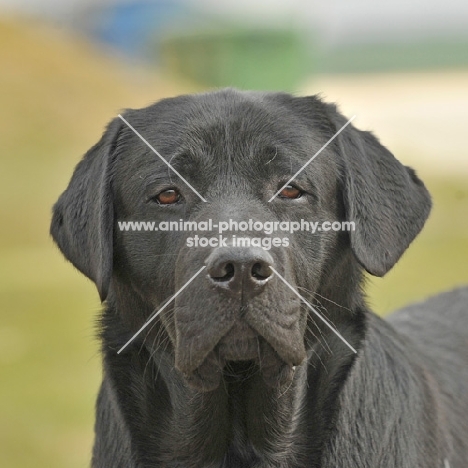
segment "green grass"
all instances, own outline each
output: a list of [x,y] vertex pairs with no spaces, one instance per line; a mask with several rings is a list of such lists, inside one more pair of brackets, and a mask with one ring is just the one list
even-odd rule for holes
[[[85,466],[89,459],[92,436],[93,407],[100,376],[100,362],[97,344],[93,337],[93,325],[98,307],[98,300],[90,284],[86,284],[75,274],[69,275],[70,268],[50,251],[45,250],[40,254],[33,252],[24,268],[35,270],[39,274],[31,260],[43,262],[62,281],[2,281],[0,300],[4,311],[0,331],[0,361],[2,369],[2,384],[0,391],[2,422],[0,434],[0,444],[2,455],[2,466],[15,467],[74,467]],[[18,261],[11,257],[14,263],[8,267],[18,268]]]
[[[164,85],[164,81],[156,77],[153,84],[122,77],[125,73],[113,62],[82,44],[40,27],[12,22],[0,24],[0,103],[0,139],[2,146],[0,178],[1,216],[0,245],[0,361],[2,380],[0,387],[0,465],[9,468],[76,468],[88,466],[92,442],[93,409],[100,378],[100,363],[94,325],[100,306],[95,286],[66,263],[48,236],[51,206],[70,178],[74,166],[86,149],[97,140],[106,121],[122,106],[138,107],[185,88]],[[369,303],[382,315],[408,302],[468,281],[468,189],[467,178],[439,179],[429,174],[425,177],[436,201],[434,212],[423,233],[386,278],[368,280]]]

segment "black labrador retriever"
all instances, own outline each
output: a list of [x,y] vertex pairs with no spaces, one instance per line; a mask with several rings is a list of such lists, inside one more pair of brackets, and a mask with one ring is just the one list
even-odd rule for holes
[[[92,467],[112,468],[175,467],[185,468],[232,467],[293,468],[465,468],[468,464],[468,289],[459,289],[402,310],[385,321],[368,310],[361,288],[364,270],[378,277],[389,271],[422,228],[431,209],[430,195],[413,170],[400,164],[372,134],[355,129],[333,106],[314,97],[296,97],[281,93],[242,92],[231,89],[167,99],[141,110],[129,110],[111,122],[100,141],[87,153],[76,168],[69,185],[54,207],[51,234],[66,258],[95,283],[105,307],[100,323],[105,375],[98,399]],[[302,230],[274,232],[273,244],[265,244],[266,231],[258,232],[255,222],[277,226],[298,220],[328,222],[353,221],[355,230]],[[198,231],[198,245],[193,231],[162,228],[187,222],[205,224],[244,222],[242,233],[231,223],[228,239]],[[122,223],[154,221],[160,229],[124,229]],[[238,236],[253,242],[239,246]]]

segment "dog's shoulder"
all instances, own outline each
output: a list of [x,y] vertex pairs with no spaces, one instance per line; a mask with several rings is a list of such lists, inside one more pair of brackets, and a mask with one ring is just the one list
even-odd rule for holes
[[389,321],[399,334],[415,351],[425,370],[425,377],[430,387],[434,397],[434,404],[438,408],[441,426],[446,428],[452,449],[452,461],[455,465],[458,456],[468,451],[468,442],[465,435],[468,430],[468,394],[466,390],[468,386],[468,287],[463,287],[437,295],[426,300],[409,306],[396,312],[389,317]]
[[439,382],[443,386],[451,386],[447,391],[466,389],[468,385],[468,287],[462,287],[454,290],[437,295],[422,302],[416,303],[398,311],[387,318],[390,323],[402,337],[414,346],[428,370]]
[[433,345],[439,343],[448,346],[455,346],[457,340],[462,340],[467,346],[468,334],[468,286],[449,291],[430,298],[424,301],[415,303],[395,312],[388,317],[388,320],[399,332],[410,336],[417,341],[421,338]]

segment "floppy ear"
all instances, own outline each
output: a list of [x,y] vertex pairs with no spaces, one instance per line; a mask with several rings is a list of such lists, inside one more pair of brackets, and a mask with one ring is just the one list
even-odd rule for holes
[[[356,223],[356,229],[351,234],[351,247],[357,259],[368,272],[376,276],[383,276],[392,268],[423,227],[431,208],[431,198],[423,183],[417,176],[414,170],[401,164],[371,133],[358,130],[349,124],[337,138],[342,160],[342,175],[344,202],[347,219]],[[347,120],[338,113],[334,105],[326,105],[337,131],[344,126]]]
[[82,273],[95,282],[102,302],[106,299],[112,273],[113,237],[113,202],[110,187],[112,157],[121,125],[120,120],[116,119],[110,123],[99,142],[87,152],[75,169],[71,181],[54,206],[50,232],[53,238],[66,258]]

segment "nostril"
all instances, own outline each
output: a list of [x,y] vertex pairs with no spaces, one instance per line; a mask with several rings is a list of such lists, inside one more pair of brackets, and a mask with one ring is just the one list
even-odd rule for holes
[[256,262],[252,267],[251,272],[251,276],[257,280],[259,281],[268,279],[271,276],[272,272],[269,264],[262,262]]
[[273,276],[273,272],[270,267],[275,263],[270,254],[264,250],[259,248],[229,248],[217,248],[212,251],[205,261],[207,274],[210,283],[210,287],[216,288],[224,294],[227,293],[232,294],[243,299],[250,298],[258,294],[263,290],[267,283]]
[[215,281],[224,282],[226,282],[233,278],[235,273],[235,268],[233,264],[234,263],[226,263],[220,267],[216,273],[214,272],[210,274],[211,278]]

